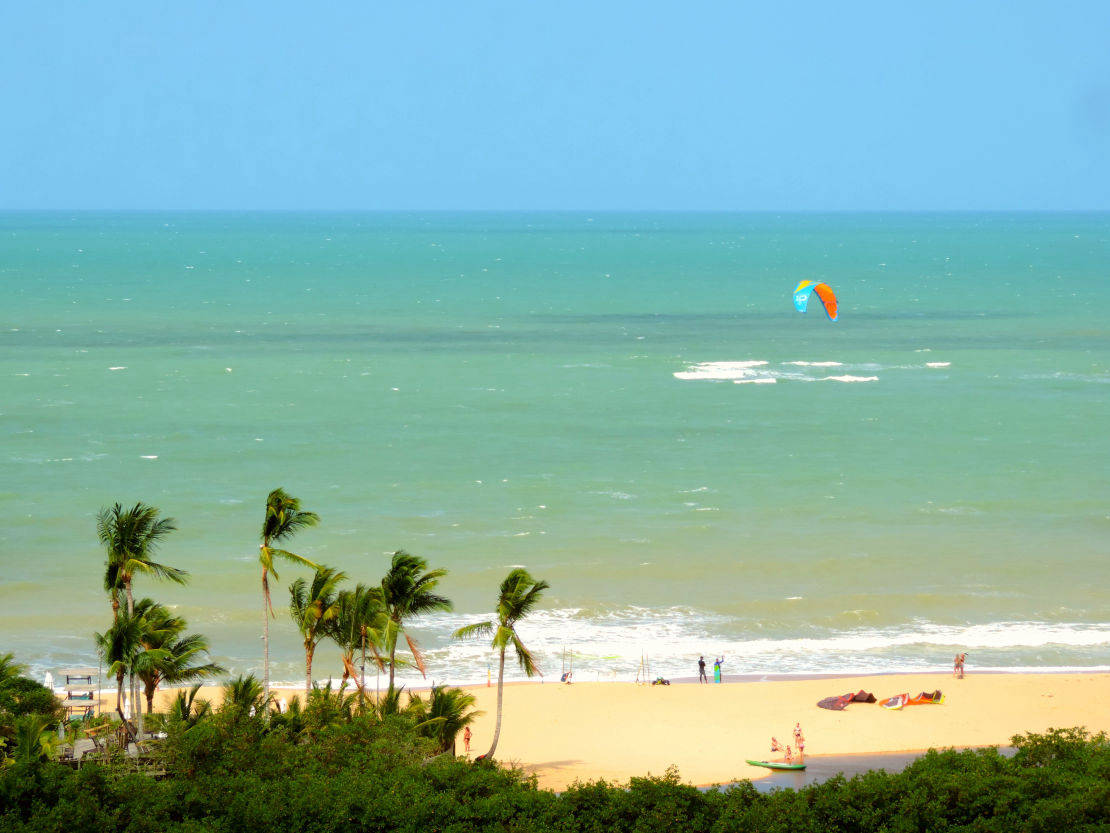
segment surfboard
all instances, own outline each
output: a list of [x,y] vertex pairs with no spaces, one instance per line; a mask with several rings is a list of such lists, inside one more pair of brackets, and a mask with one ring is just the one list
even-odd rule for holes
[[751,760],[745,761],[750,765],[764,767],[776,770],[804,770],[807,764],[789,764],[781,762],[771,762]]

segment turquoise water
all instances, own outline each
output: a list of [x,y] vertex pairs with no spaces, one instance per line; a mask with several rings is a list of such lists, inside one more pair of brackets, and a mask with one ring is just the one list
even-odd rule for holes
[[[726,654],[728,671],[888,670],[944,667],[959,647],[975,667],[1110,667],[1110,482],[1110,318],[1110,214],[781,215],[759,214],[6,214],[0,214],[0,463],[1,648],[41,668],[92,660],[90,634],[108,621],[93,515],[114,500],[152,502],[180,523],[160,556],[194,575],[189,588],[141,584],[137,591],[174,603],[236,672],[259,667],[261,622],[257,538],[266,493],[281,484],[323,519],[296,542],[298,552],[372,582],[398,547],[451,570],[442,589],[456,601],[456,614],[427,618],[417,630],[437,679],[485,678],[486,651],[446,635],[490,608],[498,581],[520,563],[552,584],[545,610],[522,631],[557,675],[564,646],[582,675],[631,677],[645,651],[660,674],[690,674],[698,654]],[[803,278],[827,281],[841,298],[841,320],[794,312],[790,291]],[[297,679],[301,642],[280,611],[273,647],[278,678]],[[323,646],[316,662],[321,675],[339,670]]]

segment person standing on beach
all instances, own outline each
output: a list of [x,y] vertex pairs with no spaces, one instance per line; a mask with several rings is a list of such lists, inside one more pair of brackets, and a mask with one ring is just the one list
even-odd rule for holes
[[954,667],[954,674],[958,679],[962,679],[964,676],[964,664],[966,657],[966,653],[958,653],[955,658]]
[[465,729],[463,738],[464,740],[464,747],[467,758],[470,754],[471,737],[472,737],[471,729],[468,725]]
[[708,679],[706,673],[706,665],[704,660],[704,656],[700,656],[698,661],[699,673],[699,683],[708,683]]
[[714,667],[714,683],[721,683],[722,679],[721,674],[721,667],[723,663],[723,657],[715,658]]

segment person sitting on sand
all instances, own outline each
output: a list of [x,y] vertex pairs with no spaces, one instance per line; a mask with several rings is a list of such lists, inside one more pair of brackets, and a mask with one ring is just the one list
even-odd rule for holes
[[772,736],[771,741],[771,751],[772,755],[775,753],[783,751],[781,745],[776,737]]
[[783,762],[787,764],[791,764],[793,759],[792,751],[790,746],[787,746],[786,748]]

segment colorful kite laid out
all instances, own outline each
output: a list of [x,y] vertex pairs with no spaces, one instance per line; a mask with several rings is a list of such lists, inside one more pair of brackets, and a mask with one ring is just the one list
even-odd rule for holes
[[941,691],[937,690],[933,692],[923,692],[913,697],[906,693],[901,694],[879,701],[879,705],[884,708],[894,710],[900,709],[904,706],[909,705],[944,704],[944,698]]
[[794,303],[797,310],[802,313],[806,312],[810,295],[815,293],[819,297],[830,320],[836,321],[838,317],[838,302],[832,290],[827,284],[810,281],[801,281],[794,291]]

